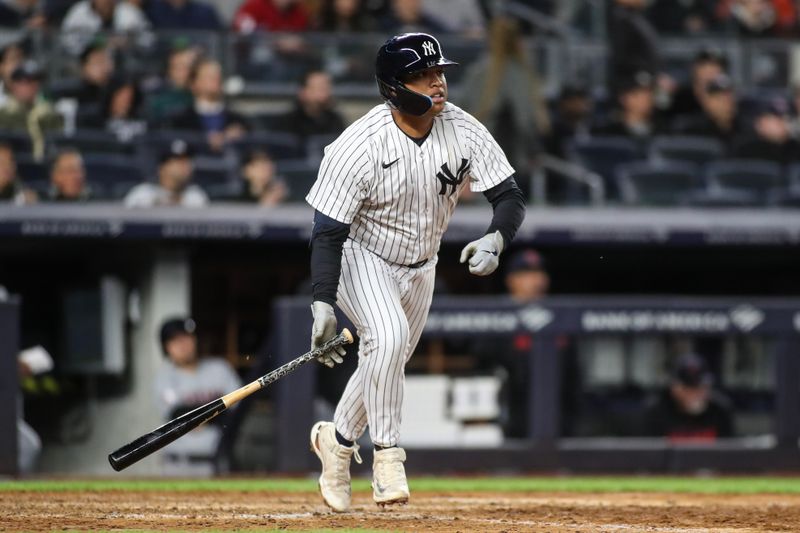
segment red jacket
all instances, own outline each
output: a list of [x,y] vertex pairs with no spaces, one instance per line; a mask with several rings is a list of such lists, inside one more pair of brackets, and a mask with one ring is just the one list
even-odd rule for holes
[[284,10],[278,9],[271,0],[245,0],[235,15],[233,27],[238,31],[248,32],[257,29],[264,29],[270,31],[302,31],[307,29],[309,24],[308,12],[302,2],[296,2]]

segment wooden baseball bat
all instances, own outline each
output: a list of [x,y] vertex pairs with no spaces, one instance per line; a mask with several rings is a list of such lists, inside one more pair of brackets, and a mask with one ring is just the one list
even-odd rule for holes
[[348,329],[344,328],[341,333],[321,346],[304,354],[246,385],[174,419],[112,452],[107,458],[115,471],[120,471],[169,444],[195,428],[207,422],[248,396],[290,373],[302,365],[316,358],[330,349],[353,342],[353,338]]

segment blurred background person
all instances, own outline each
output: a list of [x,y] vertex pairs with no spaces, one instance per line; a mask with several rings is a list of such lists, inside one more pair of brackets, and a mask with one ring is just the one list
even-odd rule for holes
[[733,152],[736,156],[742,158],[759,159],[787,164],[800,160],[800,144],[791,129],[788,102],[777,98],[762,103],[755,114],[752,133],[740,137],[734,145]]
[[[467,89],[460,97],[459,104],[483,123],[496,139],[511,163],[520,175],[530,168],[536,156],[543,148],[542,137],[548,135],[550,128],[549,118],[538,74],[525,53],[523,39],[517,21],[507,18],[495,18],[490,25],[488,54],[478,60],[467,70],[462,86]],[[523,190],[527,188],[526,180],[520,178],[519,184]]]
[[738,112],[738,104],[733,83],[728,76],[723,74],[718,76],[707,83],[700,100],[702,114],[689,116],[679,128],[680,133],[718,138],[729,150],[735,140],[745,132],[746,128]]
[[550,288],[550,278],[545,268],[544,259],[538,251],[531,249],[525,249],[514,253],[508,261],[504,281],[507,293],[515,302],[523,304],[533,302],[545,297],[548,293]]
[[70,51],[76,54],[101,31],[110,31],[116,33],[142,36],[151,26],[143,12],[134,3],[122,0],[81,0],[73,5],[67,12],[61,24],[61,29],[64,34],[64,43]]
[[17,205],[22,205],[35,203],[38,199],[36,192],[24,186],[24,182],[17,173],[17,168],[16,161],[13,149],[9,144],[0,142],[0,203],[7,202]]
[[193,0],[144,0],[143,11],[155,29],[211,30],[215,31],[223,28],[218,15],[213,6],[201,1]]
[[587,88],[580,84],[574,83],[568,83],[563,86],[557,98],[551,118],[551,132],[547,139],[547,152],[565,159],[569,142],[576,137],[584,138],[589,136],[592,124],[594,103]]
[[666,129],[658,115],[655,105],[655,80],[649,72],[641,71],[635,74],[629,79],[618,82],[617,100],[618,106],[612,114],[610,120],[603,124],[593,128],[593,134],[609,136],[622,136],[631,138],[645,145],[655,135],[665,133]]
[[368,14],[364,6],[364,0],[324,0],[319,17],[318,30],[326,32],[337,32],[341,33],[356,32],[367,32],[375,30],[375,21]]
[[[164,321],[159,332],[160,345],[166,358],[155,379],[155,393],[156,405],[164,422],[173,419],[239,388],[241,384],[239,377],[227,361],[218,357],[198,357],[196,325],[192,318],[176,317]],[[199,460],[208,468],[198,473],[211,475],[216,468],[214,464],[222,432],[220,428],[225,415],[194,430],[169,446],[164,452],[168,462],[175,468],[167,473],[192,473],[190,462]]]
[[191,182],[193,171],[193,154],[188,144],[184,140],[174,139],[161,153],[159,159],[157,183],[142,183],[131,189],[124,199],[124,206],[134,208],[144,208],[161,206],[203,207],[209,203],[209,198],[203,189]]
[[20,63],[26,59],[26,53],[22,43],[14,41],[8,44],[0,50],[0,106],[4,105],[9,95],[9,89],[11,81],[11,75]]
[[303,141],[312,135],[333,134],[337,135],[343,131],[345,127],[344,121],[340,113],[336,110],[332,90],[332,81],[329,74],[321,70],[310,70],[304,74],[300,88],[296,96],[293,109],[283,117],[280,123],[280,129],[298,136]]
[[661,72],[660,56],[658,50],[659,42],[656,30],[644,15],[646,0],[612,0],[612,4],[608,17],[609,54],[608,77],[610,94],[614,95],[623,83],[642,71],[647,72],[656,80]]
[[730,403],[723,395],[713,389],[713,376],[709,370],[705,360],[697,354],[688,353],[679,357],[676,362],[668,389],[661,394],[646,411],[645,420],[648,435],[666,437],[675,442],[712,442],[719,438],[732,437],[734,433]]
[[57,153],[51,165],[50,182],[51,186],[49,200],[57,202],[81,202],[89,200],[91,196],[91,192],[86,180],[86,174],[81,152],[74,148],[64,148]]
[[233,27],[241,33],[251,33],[257,30],[264,30],[272,32],[298,32],[308,30],[310,23],[309,13],[303,2],[298,0],[245,0],[240,6],[234,18]]
[[721,51],[713,48],[704,48],[694,56],[691,66],[690,79],[684,84],[678,87],[671,99],[668,109],[668,113],[672,117],[702,113],[702,100],[705,95],[708,83],[722,75],[728,74],[728,61]]
[[445,31],[455,33],[468,38],[479,38],[486,35],[486,22],[482,11],[481,2],[477,0],[422,0],[421,5],[422,13],[442,27]]
[[[38,433],[25,421],[23,401],[21,396],[19,403],[17,421],[18,443],[18,465],[20,474],[25,475],[33,473],[42,450],[42,441]],[[20,384],[24,384],[28,380],[51,371],[55,367],[52,357],[40,344],[21,351],[17,357],[17,363]],[[5,290],[1,285],[0,292]]]
[[0,4],[0,27],[38,29],[43,28],[47,22],[40,4],[40,0],[3,0]]
[[172,44],[168,56],[163,78],[156,81],[156,87],[152,88],[146,98],[147,115],[149,120],[154,124],[160,124],[168,122],[171,118],[182,113],[193,105],[193,96],[189,86],[193,64],[198,60],[199,50],[184,39],[177,39]]
[[115,63],[107,41],[103,39],[96,39],[87,44],[80,54],[80,76],[78,80],[63,82],[53,91],[55,99],[73,99],[77,104],[76,125],[81,128],[94,127],[99,119],[101,104],[110,91],[115,72]]
[[234,198],[235,202],[252,203],[262,206],[273,206],[282,203],[288,195],[288,189],[285,182],[276,175],[276,167],[274,161],[268,153],[262,150],[254,150],[249,152],[242,163],[241,172],[241,194]]
[[421,32],[439,34],[446,32],[446,30],[438,21],[424,13],[422,9],[422,0],[391,0],[388,12],[386,13],[381,22],[381,26],[383,30],[392,34],[397,34],[413,32]]
[[647,9],[647,18],[660,33],[677,35],[696,34],[702,34],[716,28],[718,22],[715,11],[715,1],[701,0],[652,0]]
[[170,127],[176,129],[204,133],[211,151],[220,153],[227,143],[245,137],[247,130],[247,123],[241,115],[229,109],[225,101],[223,90],[222,68],[218,61],[208,58],[204,58],[197,61],[193,67],[189,79],[189,85],[193,98],[193,104],[169,121]]
[[41,92],[41,84],[43,75],[38,64],[32,60],[26,60],[18,65],[11,74],[9,90],[9,96],[0,109],[0,129],[26,132],[30,139],[34,156],[38,159],[44,158],[45,142],[45,136],[47,132],[59,130],[63,127],[63,118],[44,98]]

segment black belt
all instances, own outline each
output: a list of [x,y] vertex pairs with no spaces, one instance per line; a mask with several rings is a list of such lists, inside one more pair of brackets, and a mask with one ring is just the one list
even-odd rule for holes
[[411,264],[407,265],[408,268],[411,268],[415,269],[424,266],[428,261],[428,259],[425,259],[418,262]]

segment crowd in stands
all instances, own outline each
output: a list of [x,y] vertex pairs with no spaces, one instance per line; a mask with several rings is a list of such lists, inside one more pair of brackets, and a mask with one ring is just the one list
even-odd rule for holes
[[[129,206],[172,205],[196,206],[223,201],[270,205],[303,199],[323,149],[347,124],[332,94],[343,73],[371,69],[371,56],[332,73],[331,64],[292,61],[307,45],[300,36],[305,32],[392,34],[416,29],[486,44],[483,55],[464,65],[451,100],[477,116],[492,131],[518,171],[523,189],[531,195],[527,175],[539,168],[543,154],[569,160],[601,175],[609,201],[652,204],[748,205],[799,203],[800,163],[800,89],[754,95],[736,86],[725,53],[703,44],[681,79],[661,66],[659,33],[705,34],[732,30],[743,38],[798,35],[800,16],[796,3],[782,0],[720,0],[714,1],[608,0],[606,17],[608,49],[607,86],[597,87],[578,80],[563,84],[555,94],[544,94],[544,81],[525,45],[536,25],[496,14],[495,3],[482,0],[242,0],[0,0],[0,27],[17,31],[0,49],[0,200],[21,204],[51,201],[122,201]],[[228,96],[225,83],[240,73],[225,69],[224,58],[193,38],[192,29],[244,36],[277,32],[274,62],[288,58],[282,68],[298,87],[292,104],[282,112],[263,115],[244,113]],[[568,21],[578,30],[585,1],[524,0],[519,3],[554,21]],[[59,30],[55,42],[69,59],[74,76],[47,76],[47,57],[35,53],[35,37],[50,30]],[[564,202],[580,202],[584,193],[571,180],[554,180],[554,197]],[[148,50],[149,70],[131,60],[141,48]],[[730,158],[744,161],[739,165],[716,164]],[[253,53],[245,44],[235,52]]]

